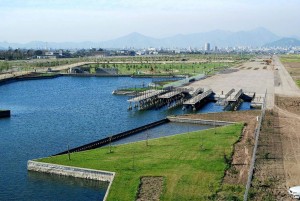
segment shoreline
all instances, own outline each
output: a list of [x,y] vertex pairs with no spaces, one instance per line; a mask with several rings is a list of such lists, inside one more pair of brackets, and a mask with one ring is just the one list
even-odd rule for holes
[[106,200],[110,190],[113,181],[115,176],[115,172],[111,172],[107,171],[99,170],[85,168],[81,168],[72,166],[57,165],[57,164],[38,162],[33,160],[29,160],[27,163],[27,170],[30,171],[42,172],[43,173],[60,175],[85,179],[109,182],[103,201],[105,201]]
[[[79,178],[84,179],[96,180],[101,181],[105,181],[109,182],[109,184],[103,199],[105,201],[110,191],[111,186],[115,176],[115,172],[106,171],[93,169],[83,168],[78,167],[61,165],[50,163],[38,162],[34,160],[38,159],[34,159],[32,160],[28,160],[27,165],[27,170],[30,171],[42,172],[43,173],[60,175]],[[173,122],[188,123],[208,125],[223,126],[235,124],[237,122],[223,121],[216,121],[201,119],[196,119],[188,118],[180,116],[174,116],[167,117],[168,121]],[[178,134],[174,134],[177,135],[184,134],[182,133]],[[96,147],[92,149],[100,148]],[[213,129],[211,128],[206,130]],[[85,151],[81,150],[79,151]],[[159,138],[154,138],[157,139]]]

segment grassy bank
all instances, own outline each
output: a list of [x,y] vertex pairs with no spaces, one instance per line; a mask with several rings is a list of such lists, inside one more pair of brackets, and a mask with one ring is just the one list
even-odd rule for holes
[[284,55],[280,56],[280,61],[284,63],[291,63],[300,62],[300,55],[296,55],[292,54],[290,55]]
[[193,75],[206,72],[206,73],[214,71],[213,70],[213,69],[217,70],[223,68],[223,67],[228,65],[228,63],[220,62],[213,62],[215,63],[210,62],[208,63],[168,63],[164,64],[160,63],[139,63],[141,64],[126,63],[118,64],[120,63],[98,64],[93,64],[87,65],[93,68],[103,67],[106,68],[117,68],[120,75],[121,74],[125,74],[144,75],[153,76],[153,75],[157,76],[162,75],[160,76],[179,75],[187,75],[185,74]]
[[300,74],[300,55],[282,55],[280,58],[281,61],[284,65],[287,70],[290,74],[293,79],[299,88],[300,86],[300,79],[299,81]]
[[157,139],[149,140],[147,146],[145,141],[116,146],[112,148],[113,153],[109,153],[109,147],[71,154],[71,160],[65,155],[41,159],[38,161],[79,167],[113,171],[117,173],[111,189],[108,200],[135,200],[141,176],[163,176],[165,179],[163,193],[160,200],[176,200],[180,201],[187,200],[208,200],[214,197],[221,188],[222,179],[233,151],[233,145],[239,138],[243,127],[242,123],[228,126],[216,128],[216,134],[213,129],[203,131],[199,131],[167,137]]

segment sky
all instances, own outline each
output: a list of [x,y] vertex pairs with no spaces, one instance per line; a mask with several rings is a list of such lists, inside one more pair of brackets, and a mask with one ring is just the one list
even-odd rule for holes
[[93,41],[97,42],[104,41],[120,37],[133,32],[138,32],[145,35],[157,38],[161,38],[171,36],[178,34],[186,34],[212,31],[212,30],[241,31],[251,30],[259,27],[263,27],[280,36],[300,36],[300,28],[299,24],[300,14],[299,10],[300,6],[300,0],[197,0],[0,0],[0,41],[24,43],[32,41],[63,42],[72,42]]

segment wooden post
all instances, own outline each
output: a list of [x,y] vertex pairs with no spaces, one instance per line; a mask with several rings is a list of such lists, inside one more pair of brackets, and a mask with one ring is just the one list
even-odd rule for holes
[[135,153],[133,148],[133,156],[132,167],[133,171],[135,168]]
[[148,129],[146,132],[146,146],[148,146],[148,142],[149,136]]
[[112,136],[110,136],[109,139],[109,153],[112,153],[112,145],[111,144],[112,140]]
[[70,156],[69,145],[67,146],[68,152],[68,159],[71,160]]
[[216,116],[216,110],[214,113],[214,134],[216,134],[216,119],[215,114]]

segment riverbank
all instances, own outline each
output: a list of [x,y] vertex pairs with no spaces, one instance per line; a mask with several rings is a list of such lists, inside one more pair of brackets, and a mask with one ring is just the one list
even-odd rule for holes
[[110,188],[115,176],[114,172],[103,171],[91,169],[83,168],[79,168],[60,165],[45,163],[29,160],[27,164],[27,167],[28,171],[33,171],[51,174],[55,174],[59,175],[68,176],[85,179],[89,179],[101,181],[109,182],[109,184],[104,197],[103,201],[105,201],[107,198]]
[[17,74],[13,76],[5,77],[3,76],[0,80],[0,85],[7,84],[20,81],[34,80],[47,79],[51,79],[56,78],[62,76],[61,74],[55,73],[28,73],[24,74],[17,75],[19,74]]
[[[42,162],[84,168],[89,168],[99,170],[112,171],[116,172],[116,176],[112,185],[108,200],[135,200],[136,194],[139,190],[140,178],[146,176],[159,176],[164,178],[164,183],[162,191],[161,200],[204,200],[214,197],[221,188],[221,182],[233,152],[233,146],[240,137],[243,124],[235,124],[216,128],[217,133],[212,129],[203,131],[199,131],[167,137],[116,146],[113,147],[111,153],[107,147],[82,152],[72,153],[69,161],[67,155],[63,155],[40,159],[37,161]],[[224,161],[224,155],[228,160]]]

